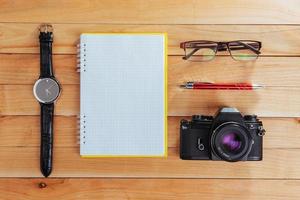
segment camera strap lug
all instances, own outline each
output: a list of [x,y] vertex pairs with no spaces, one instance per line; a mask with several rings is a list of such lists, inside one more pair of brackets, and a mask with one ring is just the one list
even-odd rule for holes
[[198,142],[198,146],[197,146],[200,151],[203,151],[205,147],[203,143],[202,144],[202,139],[200,138],[198,138],[197,144]]
[[262,126],[260,126],[258,127],[259,133],[258,131],[258,136],[262,136],[260,137],[264,136],[266,131],[265,130]]

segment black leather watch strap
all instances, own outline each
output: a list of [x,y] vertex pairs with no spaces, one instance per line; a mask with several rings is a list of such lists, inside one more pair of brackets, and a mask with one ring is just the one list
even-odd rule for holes
[[50,78],[54,76],[52,66],[52,51],[53,33],[51,32],[40,32],[39,41],[40,39],[40,78]]
[[47,177],[50,175],[52,168],[52,163],[53,143],[53,121],[54,109],[54,105],[53,103],[51,104],[41,104],[41,135],[40,164],[41,170],[44,176]]

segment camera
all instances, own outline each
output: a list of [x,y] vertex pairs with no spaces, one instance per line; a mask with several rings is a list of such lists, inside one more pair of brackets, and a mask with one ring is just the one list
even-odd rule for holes
[[231,162],[240,161],[258,161],[262,160],[263,140],[263,136],[265,133],[262,122],[254,115],[247,115],[243,116],[236,108],[221,108],[215,116],[196,115],[192,116],[192,120],[181,120],[180,125],[180,158],[186,160],[222,160]]

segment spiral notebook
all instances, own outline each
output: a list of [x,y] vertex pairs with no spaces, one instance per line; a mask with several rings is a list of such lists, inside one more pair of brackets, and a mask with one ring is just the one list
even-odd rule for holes
[[167,79],[167,39],[166,34],[160,33],[123,33],[119,34],[113,33],[107,33],[93,34],[85,33],[80,35],[80,42],[78,46],[78,70],[80,74],[80,153],[81,157],[161,157],[167,155],[167,87],[166,83]]

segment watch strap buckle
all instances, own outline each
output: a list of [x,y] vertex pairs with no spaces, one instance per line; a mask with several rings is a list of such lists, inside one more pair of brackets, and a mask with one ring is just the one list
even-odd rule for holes
[[48,42],[52,43],[53,41],[53,26],[50,24],[42,24],[39,28],[40,33],[39,40],[40,38],[40,42],[45,43],[50,43]]
[[50,24],[42,24],[41,26],[40,24],[39,30],[40,32],[45,33],[52,33],[53,31],[53,26]]

